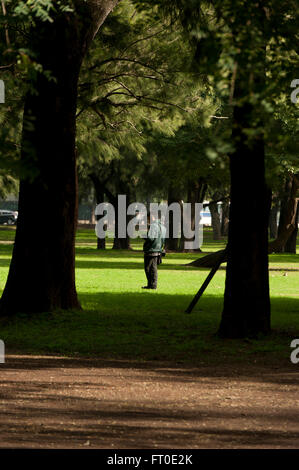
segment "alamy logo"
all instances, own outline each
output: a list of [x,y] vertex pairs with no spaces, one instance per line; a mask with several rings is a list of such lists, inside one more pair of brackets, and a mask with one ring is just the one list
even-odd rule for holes
[[3,340],[0,340],[0,364],[3,363],[5,363],[5,345]]
[[299,102],[299,98],[297,98],[297,96],[299,93],[299,79],[293,79],[291,83],[291,88],[295,88],[295,89],[291,94],[291,99],[292,103],[297,104]]
[[5,84],[3,80],[0,80],[0,102],[1,104],[5,103]]
[[[201,222],[201,213],[203,209],[203,204],[195,202],[194,211],[190,203],[179,203],[165,204],[151,203],[149,212],[144,204],[136,202],[127,206],[126,195],[118,195],[118,206],[116,209],[111,203],[101,203],[96,207],[95,214],[98,218],[95,230],[97,237],[101,239],[105,238],[107,230],[111,231],[114,237],[117,228],[117,234],[118,238],[125,238],[128,236],[133,239],[138,237],[147,238],[147,218],[149,215],[151,222],[160,220],[161,224],[165,227],[165,237],[179,238],[184,237],[184,249],[198,249],[202,245],[203,237],[203,226]],[[118,216],[115,218],[116,210]]]
[[291,348],[295,348],[292,352],[290,358],[291,362],[294,364],[298,364],[299,362],[299,339],[293,339],[290,345]]

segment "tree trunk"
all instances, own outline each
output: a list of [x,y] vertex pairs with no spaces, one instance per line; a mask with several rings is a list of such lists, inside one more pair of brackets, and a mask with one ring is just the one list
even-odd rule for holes
[[[92,172],[89,176],[92,181],[94,186],[97,205],[104,203],[104,188],[100,180],[96,174]],[[104,238],[97,238],[97,248],[98,250],[102,249],[105,250],[106,248],[106,239]],[[98,221],[100,217],[101,216],[96,216]]]
[[[123,238],[119,232],[119,228],[118,226],[120,214],[119,215],[118,195],[115,196],[105,185],[104,187],[104,191],[110,202],[113,206],[115,211],[115,222],[114,239],[112,248],[117,250],[120,249],[131,249],[130,240],[127,233],[127,226],[129,221],[131,217],[127,215],[127,209],[130,203],[129,201],[130,193],[127,191],[129,194],[127,195],[125,213],[126,234]],[[121,194],[124,195],[126,191],[124,187],[121,187]]]
[[37,60],[54,79],[49,80],[43,73],[38,73],[26,97],[24,109],[21,160],[23,167],[20,184],[19,205],[19,215],[11,264],[5,288],[0,303],[0,316],[10,316],[17,312],[26,312],[30,313],[49,311],[61,308],[66,309],[80,308],[75,286],[75,253],[74,244],[77,219],[77,184],[75,148],[77,87],[79,72],[84,55],[95,33],[117,2],[100,0],[75,3],[80,9],[80,13],[58,14],[54,19],[53,23],[37,21],[30,35],[31,44],[30,48],[35,52]]
[[276,239],[278,235],[278,228],[277,219],[279,208],[279,202],[277,198],[273,198],[272,201],[272,206],[270,212],[269,221],[269,225],[270,239]]
[[126,212],[125,216],[126,230],[126,237],[122,238],[119,234],[118,226],[119,218],[118,205],[115,206],[115,234],[113,244],[113,249],[116,250],[122,249],[129,250],[131,249],[130,240],[130,239],[127,233],[127,228],[129,220],[134,216],[128,216],[127,213],[127,209],[130,203],[127,196]]
[[[195,203],[203,203],[205,195],[207,189],[207,185],[205,181],[201,178],[196,182],[189,182],[188,187],[187,198],[187,202],[191,204],[191,230],[194,231],[195,227]],[[185,237],[183,229],[183,206],[181,203],[181,236],[179,246],[179,251],[184,252],[201,251],[200,247],[199,249],[193,250],[185,249],[185,242],[194,241]]]
[[98,238],[97,241],[97,249],[100,250],[105,250],[106,248],[106,240],[105,238],[101,239],[103,238]]
[[[166,250],[171,251],[178,251],[179,246],[178,242],[178,238],[174,236],[175,232],[178,232],[178,227],[174,226],[176,222],[173,216],[173,212],[169,210],[169,229],[168,236],[166,239],[165,246]],[[168,190],[168,206],[169,206],[173,203],[178,203],[181,199],[176,189],[172,186],[170,186]]]
[[[284,252],[287,241],[291,233],[286,233],[284,237],[283,236],[286,227],[295,210],[290,204],[290,200],[292,188],[292,175],[287,174],[287,177],[282,197],[280,203],[280,212],[278,228],[277,232],[277,236],[281,241],[277,246],[276,252],[280,253]],[[283,243],[282,241],[283,238]]]
[[[286,251],[286,246],[295,229],[298,229],[298,224],[296,224],[296,218],[298,201],[296,195],[297,197],[297,191],[299,187],[299,179],[298,175],[293,174],[289,174],[287,181],[286,180],[285,192],[284,196],[281,201],[280,216],[278,231],[278,236],[276,240],[272,243],[272,252],[280,253]],[[295,232],[294,236],[296,241],[297,234]]]
[[228,235],[229,219],[229,205],[230,205],[228,200],[223,200],[222,204],[221,215],[221,236],[226,236]]
[[297,201],[297,206],[295,220],[294,219],[295,225],[294,229],[292,232],[288,240],[285,245],[285,252],[288,253],[296,254],[297,238],[298,232],[299,212],[299,206]]
[[[268,264],[268,222],[270,206],[270,199],[265,180],[265,170],[264,139],[262,134],[257,132],[258,127],[263,128],[258,111],[255,113],[251,104],[244,102],[234,107],[233,126],[232,138],[234,143],[235,150],[230,156],[231,192],[230,219],[228,241],[228,256],[224,300],[224,306],[219,331],[220,336],[230,338],[239,338],[262,333],[267,334],[270,330],[270,310]],[[240,70],[241,77],[236,80],[235,98],[240,99],[248,94],[248,77],[243,75],[244,71]],[[254,122],[255,135],[251,137],[247,137],[246,130],[252,128]],[[250,217],[239,217],[244,212],[248,214],[255,214],[254,224]],[[262,77],[257,77],[257,83],[263,87],[259,81]]]
[[[118,228],[118,223],[119,217],[117,207],[115,210],[115,235],[113,243],[113,249],[116,250],[122,249],[125,250],[129,250],[131,249],[130,240],[128,236],[128,234],[125,238],[121,238],[119,235]],[[126,218],[127,224],[129,220],[127,215]]]
[[[212,223],[213,235],[213,239],[216,240],[220,240],[221,238],[221,226],[220,215],[218,210],[218,206],[216,202],[210,202],[209,207],[211,215]],[[214,194],[213,199],[213,200],[217,200],[217,196],[215,195]]]

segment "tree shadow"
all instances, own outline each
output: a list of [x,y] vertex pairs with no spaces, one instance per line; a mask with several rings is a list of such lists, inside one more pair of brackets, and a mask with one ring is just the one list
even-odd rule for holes
[[[32,316],[20,315],[10,325],[1,327],[0,337],[7,341],[8,362],[1,366],[3,370],[16,369],[29,369],[91,367],[101,368],[110,367],[121,368],[152,369],[161,372],[164,377],[170,376],[172,381],[189,381],[204,374],[222,377],[257,376],[257,380],[268,380],[287,385],[299,385],[298,376],[298,366],[290,362],[291,341],[298,336],[299,314],[299,300],[292,298],[272,298],[273,326],[272,333],[263,338],[257,339],[248,338],[236,340],[219,338],[217,334],[223,298],[205,295],[190,315],[183,313],[191,298],[187,295],[172,295],[154,292],[100,293],[81,293],[81,299],[86,311],[80,312],[59,312]],[[37,351],[46,357],[31,357],[32,351]],[[17,358],[20,351],[30,354],[25,358]],[[15,357],[10,357],[13,351],[18,351]]]
[[[214,368],[206,369],[168,367],[164,364],[144,370],[140,364],[136,368],[140,373],[136,375],[133,363],[127,363],[125,371],[121,364],[102,363],[98,360],[55,358],[28,358],[38,362],[38,367],[28,369],[28,365],[23,357],[23,365],[13,369],[15,373],[1,383],[2,387],[0,398],[5,407],[1,413],[0,422],[2,445],[8,442],[16,447],[36,445],[42,447],[49,445],[53,447],[76,446],[82,445],[88,440],[91,446],[123,448],[207,448],[285,446],[297,448],[299,436],[298,423],[298,410],[294,402],[285,403],[283,395],[285,389],[266,389],[269,396],[280,399],[274,403],[269,401],[263,405],[246,399],[248,388],[254,386],[254,394],[249,392],[249,397],[255,396],[258,403],[263,395],[268,378],[266,374],[237,377],[233,375],[233,383],[229,382],[229,374],[215,375]],[[40,370],[41,374],[24,377],[24,370]],[[157,397],[156,386],[160,386],[163,393]],[[186,380],[186,374],[190,374],[192,381]],[[47,361],[42,371],[42,361]],[[143,387],[145,381],[151,388]],[[275,382],[273,373],[270,379]],[[128,394],[126,386],[131,387]],[[176,386],[176,395],[172,393]],[[116,382],[121,376],[121,383]],[[54,367],[60,370],[53,371]]]
[[[140,261],[123,261],[119,258],[115,261],[110,261],[107,258],[99,260],[91,259],[93,260],[84,260],[76,259],[76,269],[115,269],[122,270],[120,269],[129,270],[143,270],[144,263],[143,256],[134,257]],[[183,264],[177,263],[177,264],[172,262],[170,263],[163,261],[161,265],[159,265],[158,270],[173,270],[196,271],[206,271],[210,268],[201,268],[201,269]]]

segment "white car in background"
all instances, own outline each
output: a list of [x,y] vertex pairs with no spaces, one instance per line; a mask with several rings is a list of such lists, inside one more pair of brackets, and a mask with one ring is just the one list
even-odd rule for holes
[[[211,212],[210,212],[208,204],[209,204],[209,201],[204,201],[203,204],[203,208],[200,214],[201,216],[200,224],[204,225],[205,226],[212,226],[212,219]],[[219,213],[221,216],[222,208],[222,202],[218,202],[217,204]]]
[[0,225],[16,225],[18,216],[18,212],[17,211],[1,210],[0,211]]
[[208,209],[204,209],[200,214],[201,218],[200,223],[201,224],[205,226],[211,226],[212,224],[211,214],[209,210]]

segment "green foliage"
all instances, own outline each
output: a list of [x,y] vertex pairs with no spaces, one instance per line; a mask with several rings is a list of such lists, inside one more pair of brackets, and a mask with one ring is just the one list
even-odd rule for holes
[[[227,153],[229,149],[227,137],[231,132],[226,120],[216,120],[214,115],[220,118],[223,111],[220,99],[202,75],[192,72],[193,48],[185,38],[182,27],[156,16],[148,15],[142,10],[135,9],[131,1],[124,1],[107,20],[100,34],[96,39],[81,74],[79,103],[78,134],[79,173],[81,182],[85,179],[87,185],[90,171],[97,172],[101,178],[110,171],[112,162],[117,160],[118,177],[127,181],[131,180],[131,188],[146,198],[159,194],[164,196],[168,186],[174,181],[184,188],[190,180],[201,176],[209,178],[211,185],[223,178],[224,173],[227,182]],[[219,179],[218,169],[222,175]]]
[[[95,40],[83,66],[79,86],[77,147],[80,179],[90,185],[88,175],[92,169],[104,175],[115,161],[127,181],[130,170],[137,191],[154,189],[160,193],[172,180],[185,187],[187,181],[200,175],[209,179],[210,185],[218,185],[219,180],[227,180],[227,154],[234,149],[230,138],[232,107],[247,100],[255,106],[257,123],[262,116],[266,124],[263,130],[266,142],[268,179],[272,186],[277,186],[281,175],[287,168],[297,172],[298,106],[290,102],[290,82],[298,73],[296,13],[295,2],[271,0],[258,7],[258,3],[249,3],[244,0],[209,1],[189,0],[123,0],[108,18]],[[42,69],[29,47],[30,27],[37,21],[52,21],[56,14],[71,14],[74,10],[73,2],[45,0],[32,1],[6,0],[6,15],[0,14],[1,35],[0,50],[2,58],[0,78],[5,80],[7,93],[7,106],[0,106],[0,162],[2,167],[13,175],[19,171],[18,165],[23,98],[27,88],[41,72],[53,79],[49,71]],[[248,83],[247,92],[241,99],[234,97],[235,81],[239,76]],[[266,73],[266,79],[262,86],[257,86],[254,79],[255,71],[264,69]],[[248,139],[260,127],[253,122],[252,128],[247,130]],[[223,120],[211,116],[229,118]]]
[[[290,83],[298,74],[298,9],[295,1],[268,0],[264,2],[250,2],[243,0],[216,0],[211,1],[191,0],[139,0],[134,3],[139,10],[145,9],[149,16],[150,11],[163,17],[171,18],[174,24],[182,24],[187,39],[193,51],[193,69],[198,73],[205,75],[208,82],[222,103],[227,115],[231,115],[232,108],[247,103],[254,107],[250,129],[243,129],[249,141],[257,134],[262,133],[266,144],[268,181],[274,188],[278,183],[278,178],[287,168],[298,171],[296,143],[298,139],[298,105],[291,103],[290,96]],[[236,88],[242,88],[242,94],[236,94]]]
[[[187,187],[200,179],[206,181],[211,188],[215,187],[218,188],[229,184],[228,165],[227,151],[229,150],[225,143],[225,137],[227,133],[230,134],[230,128],[227,128],[226,121],[219,120],[213,120],[210,115],[206,122],[200,124],[202,110],[199,109],[181,126],[170,136],[165,135],[157,131],[149,138],[147,146],[149,154],[155,160],[156,164],[148,168],[147,179],[151,175],[150,181],[156,180],[160,186],[168,188],[170,185],[180,189],[182,195],[186,193]],[[216,106],[207,106],[206,111],[212,114]]]
[[24,102],[24,97],[29,87],[33,92],[35,79],[42,72],[49,80],[53,80],[51,73],[43,68],[30,48],[30,28],[36,21],[53,22],[53,14],[71,12],[71,2],[44,0],[32,1],[6,0],[3,4],[0,16],[0,29],[1,33],[0,48],[1,63],[0,70],[0,78],[5,84],[5,103],[0,105],[0,165],[4,174],[1,185],[5,193],[4,186],[11,187],[8,183],[11,179],[19,177],[21,172],[30,176],[35,170],[31,167],[20,166],[20,158],[22,117]]
[[118,176],[123,181],[131,181],[131,190],[138,186],[142,188],[147,177],[148,149],[147,143],[153,133],[171,135],[198,106],[198,87],[191,78],[185,74],[186,64],[190,57],[188,44],[184,43],[180,35],[166,22],[162,23],[148,18],[143,13],[137,14],[130,1],[124,1],[109,17],[96,40],[83,67],[79,88],[78,139],[79,173],[81,181],[92,171],[104,174],[111,169],[111,165],[114,160],[118,169]]
[[53,22],[54,20],[50,13],[59,12],[73,12],[72,1],[65,1],[39,0],[25,0],[27,1],[18,0],[17,2],[12,0],[5,0],[8,5],[12,4],[14,16],[23,20],[37,20]]
[[10,175],[1,171],[0,174],[0,198],[5,200],[6,196],[13,194],[16,194],[18,190],[18,184],[16,179]]

